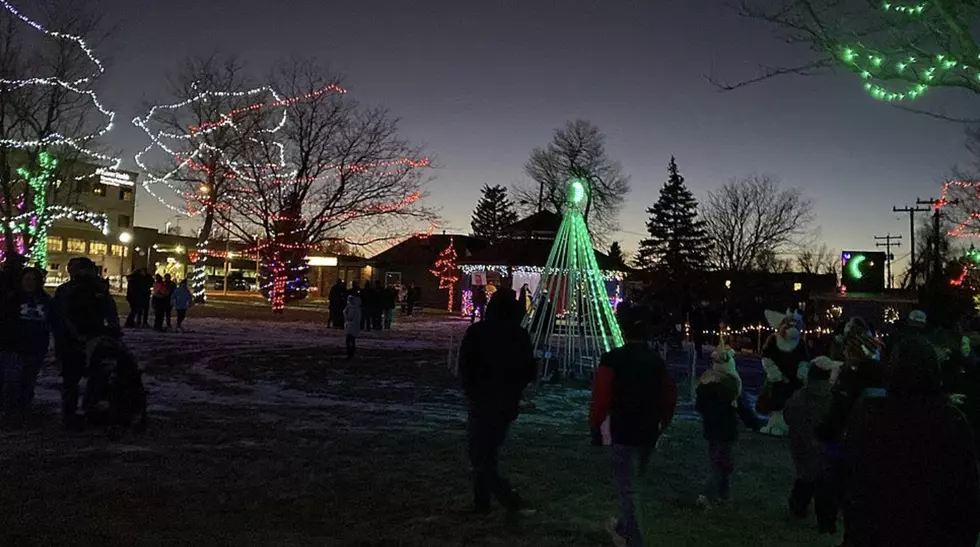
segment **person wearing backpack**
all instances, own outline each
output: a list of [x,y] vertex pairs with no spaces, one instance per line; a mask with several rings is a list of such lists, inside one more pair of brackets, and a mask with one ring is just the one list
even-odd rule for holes
[[97,273],[97,267],[89,258],[77,257],[68,262],[69,281],[59,286],[55,293],[52,310],[54,315],[53,326],[56,357],[60,365],[63,380],[62,393],[62,415],[65,426],[70,429],[78,429],[84,424],[84,418],[78,415],[79,382],[86,372],[87,365],[86,346],[91,340],[103,336],[122,337],[117,309],[104,281]]

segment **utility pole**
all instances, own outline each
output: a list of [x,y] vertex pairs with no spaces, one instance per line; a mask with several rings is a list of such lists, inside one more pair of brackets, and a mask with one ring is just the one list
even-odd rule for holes
[[874,236],[877,247],[886,247],[887,289],[893,289],[892,263],[894,256],[892,253],[892,247],[900,247],[902,236],[900,235],[893,236],[889,233],[885,236]]
[[927,208],[907,206],[903,208],[893,207],[893,212],[899,212],[908,213],[910,225],[910,248],[911,252],[910,261],[910,288],[915,291],[917,279],[917,268],[915,252],[915,213],[929,212],[931,209]]
[[941,212],[941,208],[946,205],[956,205],[960,203],[959,199],[949,200],[940,200],[931,198],[928,200],[917,199],[917,205],[930,205],[933,212],[933,230],[932,261],[932,279],[934,282],[941,279],[943,269],[942,260],[940,252]]

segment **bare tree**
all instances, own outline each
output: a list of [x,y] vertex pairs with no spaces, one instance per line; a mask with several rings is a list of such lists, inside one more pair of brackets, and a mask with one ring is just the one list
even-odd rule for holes
[[[867,92],[874,98],[900,105],[919,97],[931,87],[957,88],[980,94],[980,59],[978,53],[980,46],[973,32],[980,17],[980,5],[974,0],[945,0],[933,2],[870,2],[866,0],[741,0],[738,6],[743,16],[770,24],[782,40],[799,51],[807,58],[794,66],[761,66],[757,75],[733,82],[725,82],[711,78],[720,88],[730,90],[771,78],[790,74],[807,75],[841,66],[859,75]],[[944,114],[934,114],[939,117],[950,118]]]
[[[104,71],[104,66],[95,56],[88,40],[105,38],[94,34],[101,28],[101,17],[88,3],[77,0],[62,2],[46,0],[33,3],[31,16],[37,18],[37,23],[8,3],[0,4],[0,217],[3,221],[4,256],[13,256],[22,250],[29,255],[46,237],[47,227],[56,217],[74,214],[70,209],[86,185],[85,179],[98,171],[84,166],[80,162],[92,163],[98,168],[118,166],[119,161],[92,149],[96,139],[111,129],[114,114],[101,104],[94,91],[95,83]],[[38,256],[34,259],[44,266],[44,256]]]
[[[336,86],[336,79],[318,70],[314,62],[296,61],[275,74],[274,87],[290,97],[298,98],[285,105],[286,121],[281,133],[267,133],[249,139],[242,147],[242,160],[236,169],[236,181],[229,207],[217,209],[220,224],[235,236],[260,248],[267,264],[291,263],[293,271],[302,269],[301,262],[310,248],[340,241],[357,247],[406,235],[418,221],[431,221],[435,215],[420,204],[426,181],[423,169],[430,164],[422,149],[399,136],[398,121],[386,109],[364,107],[340,94],[327,92]],[[266,287],[290,275],[288,268],[267,272]],[[257,117],[270,116],[270,112],[259,110],[252,114]]]
[[839,263],[839,257],[828,249],[827,244],[821,244],[818,246],[807,246],[801,249],[796,257],[796,264],[800,271],[809,274],[823,274],[836,273]]
[[170,104],[149,107],[145,116],[134,119],[134,124],[144,130],[150,140],[149,145],[136,156],[136,162],[147,174],[144,187],[171,209],[183,215],[200,217],[201,223],[191,280],[197,301],[205,300],[206,281],[205,276],[208,242],[214,232],[217,210],[228,207],[236,180],[235,165],[239,162],[243,144],[261,133],[273,131],[282,120],[283,114],[257,116],[243,114],[256,105],[263,106],[283,100],[270,86],[252,88],[243,64],[236,59],[213,56],[202,58],[192,57],[184,60],[177,71],[168,77]]
[[623,174],[620,163],[610,160],[605,147],[605,135],[593,124],[584,120],[575,120],[556,130],[552,141],[544,148],[534,148],[524,170],[534,183],[530,186],[519,186],[515,188],[516,199],[526,210],[549,210],[560,214],[567,203],[567,187],[570,179],[578,177],[590,182],[590,190],[585,210],[585,219],[594,237],[600,240],[607,234],[618,228],[618,214],[630,190],[629,177]]
[[709,193],[703,212],[709,234],[714,242],[713,261],[717,268],[728,271],[744,271],[759,267],[760,260],[765,261],[768,253],[774,256],[791,248],[796,240],[804,233],[813,220],[812,203],[797,189],[781,189],[776,181],[769,177],[761,176],[751,176],[740,179],[733,179],[718,190]]

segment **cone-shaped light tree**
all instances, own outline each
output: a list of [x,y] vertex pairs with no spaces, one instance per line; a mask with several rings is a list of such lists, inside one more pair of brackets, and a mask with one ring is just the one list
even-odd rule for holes
[[598,266],[590,234],[583,215],[583,209],[588,201],[589,186],[587,180],[576,178],[569,182],[563,220],[543,272],[533,300],[532,308],[524,320],[524,326],[529,330],[537,356],[546,360],[546,373],[557,372],[562,375],[586,375],[596,366],[602,354],[623,345],[623,339],[605,285],[606,275]]

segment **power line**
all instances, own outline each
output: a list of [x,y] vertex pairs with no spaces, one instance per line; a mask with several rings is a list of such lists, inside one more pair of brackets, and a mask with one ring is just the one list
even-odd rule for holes
[[885,247],[886,249],[887,286],[890,290],[893,286],[892,263],[894,259],[894,255],[892,253],[892,247],[900,247],[902,236],[900,235],[893,236],[889,233],[885,236],[874,236],[877,247]]

